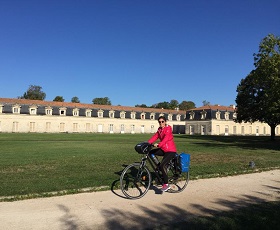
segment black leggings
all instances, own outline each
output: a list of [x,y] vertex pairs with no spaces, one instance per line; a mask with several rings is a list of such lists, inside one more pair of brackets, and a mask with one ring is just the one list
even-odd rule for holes
[[162,149],[158,148],[150,151],[150,154],[153,154],[159,156],[163,156],[163,158],[159,166],[160,171],[162,172],[164,183],[166,184],[168,183],[167,166],[166,168],[167,163],[169,163],[171,159],[175,157],[176,153],[174,152],[164,152]]

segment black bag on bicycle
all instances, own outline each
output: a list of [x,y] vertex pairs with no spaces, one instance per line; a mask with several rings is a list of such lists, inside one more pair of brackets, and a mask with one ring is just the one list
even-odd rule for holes
[[138,144],[135,146],[135,151],[141,154],[146,154],[151,150],[152,146],[150,143],[146,142],[142,142]]

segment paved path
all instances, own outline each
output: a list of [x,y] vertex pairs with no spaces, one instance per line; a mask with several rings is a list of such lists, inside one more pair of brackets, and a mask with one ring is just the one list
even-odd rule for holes
[[274,170],[272,171],[243,175],[231,177],[207,179],[190,181],[189,185],[183,193],[175,194],[166,193],[160,194],[151,189],[143,198],[136,200],[131,200],[125,199],[119,191],[111,191],[87,193],[57,197],[35,199],[12,202],[0,202],[0,230],[67,230],[112,229],[116,230],[121,229],[143,229],[144,226],[154,226],[158,223],[163,223],[166,221],[181,219],[187,219],[195,215],[213,215],[218,212],[230,210],[250,204],[265,201],[274,201],[280,199],[280,170]]

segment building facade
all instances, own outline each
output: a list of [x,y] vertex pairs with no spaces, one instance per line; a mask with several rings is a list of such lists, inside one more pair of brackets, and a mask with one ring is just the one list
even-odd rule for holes
[[174,133],[185,133],[185,111],[134,107],[103,105],[75,103],[47,101],[4,98],[0,98],[0,132],[14,133],[26,133],[30,132],[37,133],[121,133],[153,133],[157,131],[158,125],[157,118],[162,115],[168,119],[168,124],[172,126]]
[[[258,122],[250,123],[237,123],[233,121],[236,117],[236,113],[235,106],[228,106],[210,105],[205,106],[189,110],[186,113],[186,134],[195,135],[245,135],[264,136],[268,136],[272,133],[269,125],[265,123]],[[280,126],[276,126],[275,135],[280,136]]]

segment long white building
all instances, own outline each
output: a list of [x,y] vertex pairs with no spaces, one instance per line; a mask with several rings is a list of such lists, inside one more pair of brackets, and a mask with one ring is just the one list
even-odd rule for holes
[[[186,134],[195,135],[245,135],[264,136],[268,136],[272,133],[269,125],[265,123],[258,122],[250,123],[238,123],[234,122],[234,118],[236,118],[235,106],[206,105],[206,106],[201,107],[189,110],[186,113]],[[280,134],[280,126],[278,125],[275,130],[275,134],[279,136]]]
[[[241,135],[270,136],[270,127],[265,123],[256,122],[254,123],[235,123],[234,119],[236,115],[234,106],[229,106],[209,105],[185,111],[121,106],[101,105],[77,103],[47,101],[5,98],[0,98],[0,132],[12,133],[13,132],[26,133],[30,132],[37,133],[129,133],[155,133],[158,127],[157,117],[164,115],[168,120],[168,124],[171,125],[175,134],[204,135]],[[276,136],[280,136],[280,129],[278,125],[275,130]]]
[[0,132],[5,132],[9,133],[13,132],[28,133],[26,132],[49,133],[57,133],[61,132],[76,133],[152,133],[156,132],[158,125],[157,120],[159,116],[164,115],[168,119],[168,123],[173,127],[173,133],[185,133],[185,111],[134,107],[119,106],[73,103],[35,100],[0,98]]

